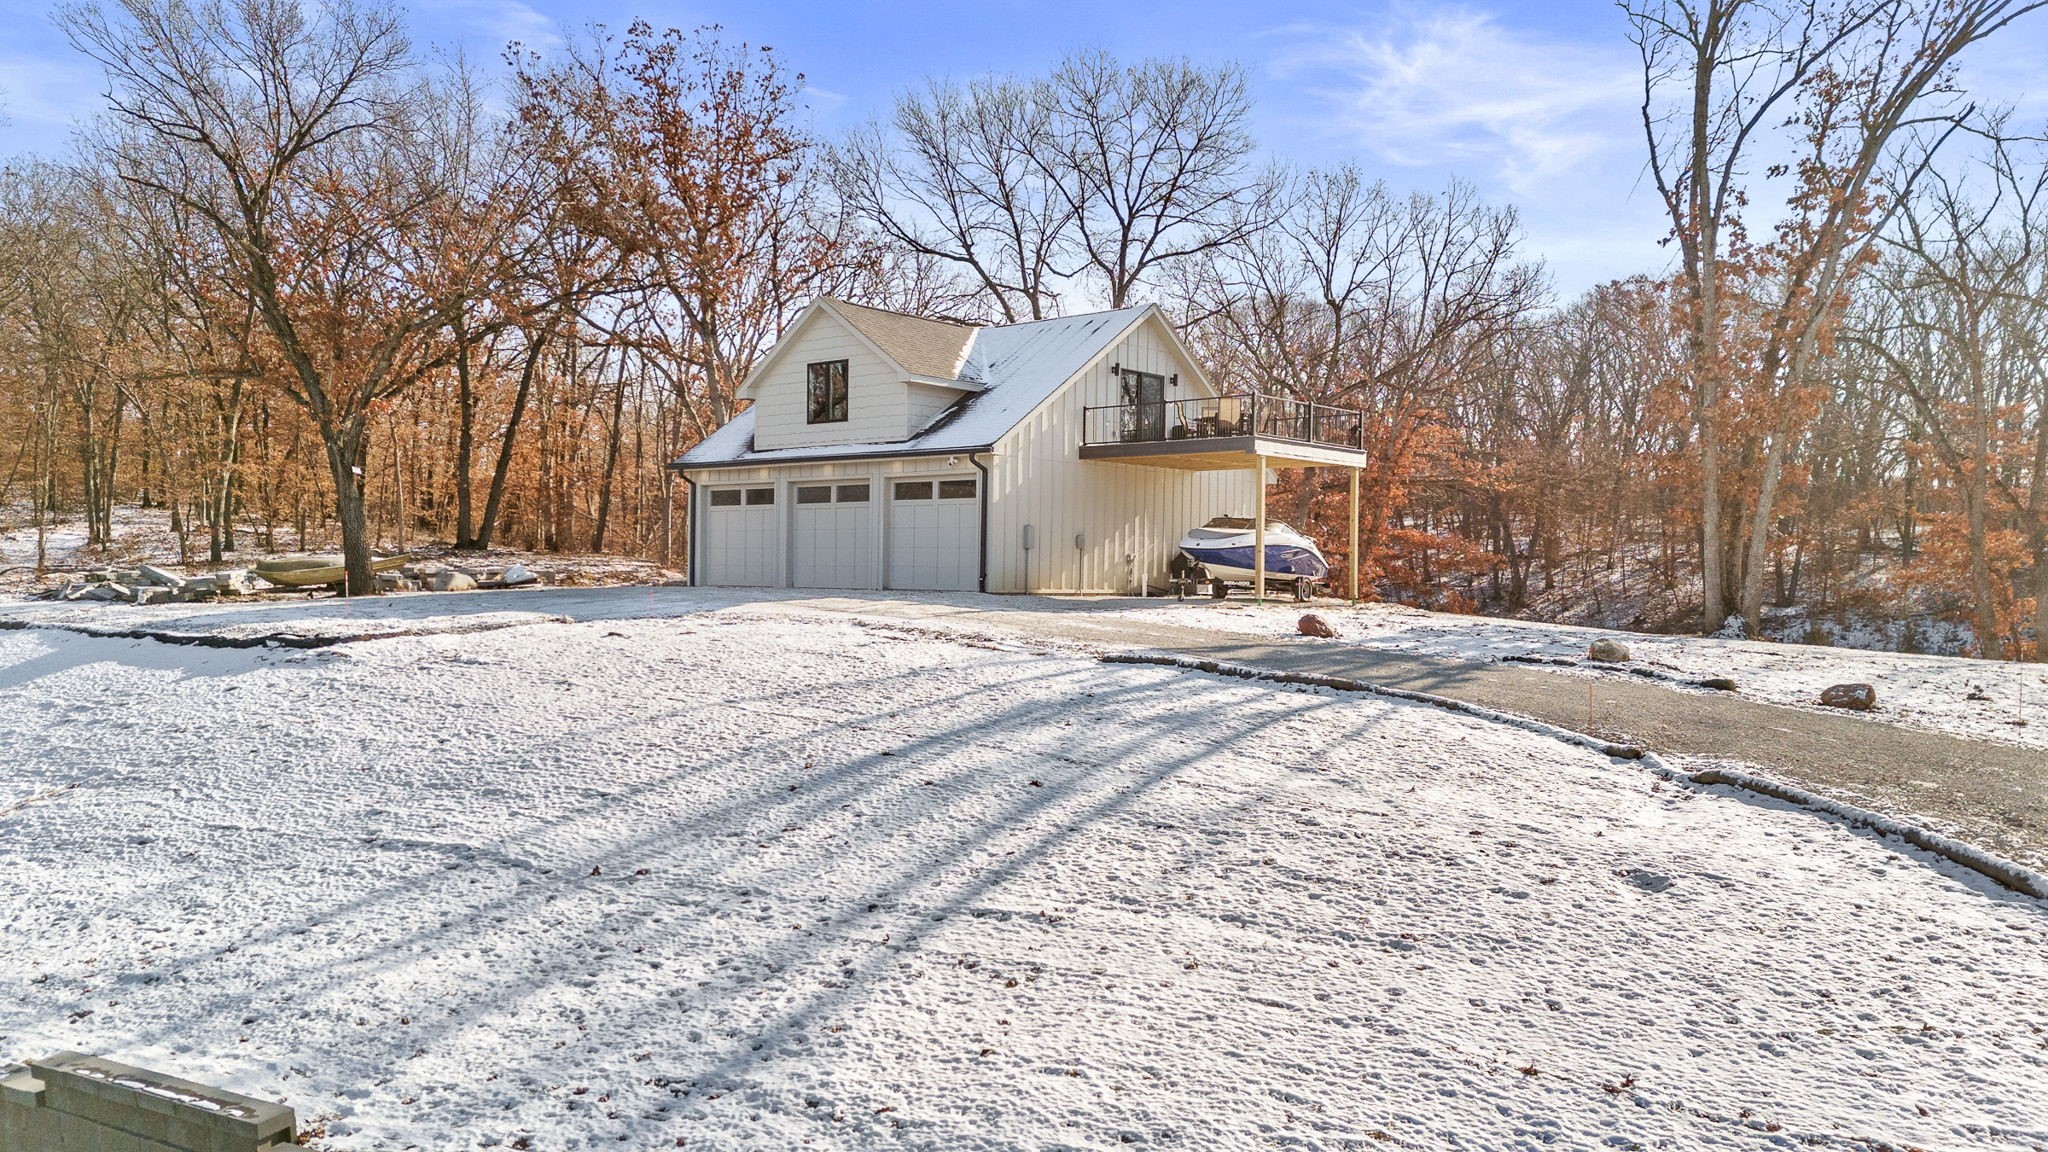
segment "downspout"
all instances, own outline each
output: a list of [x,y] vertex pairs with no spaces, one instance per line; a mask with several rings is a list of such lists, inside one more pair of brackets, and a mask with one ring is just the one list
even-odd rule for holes
[[678,470],[678,474],[686,485],[685,509],[686,521],[686,547],[685,586],[698,587],[698,558],[697,537],[698,519],[695,506],[695,494],[698,487],[685,471]]
[[989,509],[990,491],[990,474],[978,453],[969,453],[969,461],[980,472],[979,563],[977,591],[987,594],[988,570]]

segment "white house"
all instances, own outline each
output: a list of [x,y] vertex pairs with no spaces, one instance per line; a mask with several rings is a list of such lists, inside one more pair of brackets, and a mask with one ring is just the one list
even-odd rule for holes
[[1221,391],[1203,375],[1156,305],[1001,326],[968,327],[821,298],[806,308],[753,370],[739,394],[751,406],[671,465],[688,481],[689,571],[694,584],[811,588],[1123,593],[1163,585],[1176,542],[1187,529],[1218,515],[1259,515],[1266,467],[1308,464],[1356,467],[1356,413],[1346,433],[1338,410]]

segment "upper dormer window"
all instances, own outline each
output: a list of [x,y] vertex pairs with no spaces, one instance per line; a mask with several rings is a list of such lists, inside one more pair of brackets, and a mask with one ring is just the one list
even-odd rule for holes
[[809,363],[808,370],[807,423],[816,424],[847,421],[848,417],[848,360],[840,360]]

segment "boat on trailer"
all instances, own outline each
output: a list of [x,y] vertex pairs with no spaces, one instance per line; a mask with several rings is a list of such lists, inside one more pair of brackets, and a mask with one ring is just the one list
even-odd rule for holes
[[[1251,518],[1222,516],[1188,531],[1179,542],[1175,577],[1185,585],[1208,583],[1212,596],[1220,599],[1227,595],[1230,584],[1250,585],[1256,583],[1257,529]],[[1329,566],[1314,542],[1286,524],[1269,520],[1265,528],[1265,568],[1268,587],[1291,587],[1297,600],[1310,599],[1315,586],[1328,578]]]

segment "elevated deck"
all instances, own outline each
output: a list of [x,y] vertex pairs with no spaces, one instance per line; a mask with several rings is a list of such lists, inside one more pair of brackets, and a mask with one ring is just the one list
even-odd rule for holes
[[1363,412],[1248,392],[1218,398],[1091,407],[1084,410],[1081,458],[1194,471],[1253,469],[1259,467],[1334,467],[1355,469],[1364,467]]

